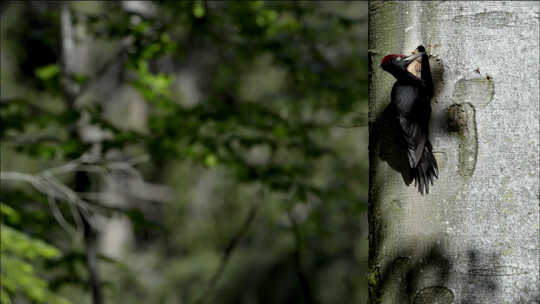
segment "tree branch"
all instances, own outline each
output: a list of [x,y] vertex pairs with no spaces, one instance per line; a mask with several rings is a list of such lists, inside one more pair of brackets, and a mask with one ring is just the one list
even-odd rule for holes
[[228,263],[233,252],[236,248],[238,244],[248,231],[258,212],[259,204],[255,204],[250,210],[239,229],[231,239],[230,239],[221,259],[220,263],[216,271],[210,280],[206,289],[195,303],[202,304],[209,300],[210,297],[214,291],[218,282]]
[[288,214],[289,219],[292,225],[294,235],[295,239],[295,248],[293,254],[294,262],[295,266],[295,270],[300,283],[301,289],[306,304],[315,304],[316,302],[313,297],[309,282],[308,277],[302,269],[301,254],[302,241],[300,229],[296,219],[290,210]]

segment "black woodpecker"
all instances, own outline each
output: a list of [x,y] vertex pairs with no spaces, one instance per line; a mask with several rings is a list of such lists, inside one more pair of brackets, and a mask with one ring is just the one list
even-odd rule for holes
[[[387,55],[382,59],[381,68],[394,76],[397,80],[392,88],[391,97],[391,106],[394,107],[395,119],[399,126],[400,134],[407,151],[411,177],[413,178],[420,194],[429,193],[429,183],[433,184],[434,178],[438,178],[438,166],[432,152],[432,146],[428,138],[431,109],[431,99],[433,95],[433,85],[428,56],[423,46],[419,46],[411,56],[399,55]],[[414,64],[420,69],[419,73],[414,73]]]

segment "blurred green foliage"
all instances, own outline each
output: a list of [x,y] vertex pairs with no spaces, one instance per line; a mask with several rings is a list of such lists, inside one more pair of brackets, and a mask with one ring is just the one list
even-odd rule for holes
[[[85,33],[84,38],[106,48],[111,61],[95,58],[82,72],[65,75],[60,47],[62,38],[59,3],[10,3],[2,12],[2,52],[7,51],[13,63],[1,67],[9,78],[3,81],[1,108],[2,171],[32,171],[72,161],[91,149],[92,144],[72,134],[82,121],[108,133],[99,142],[103,154],[120,153],[127,157],[148,152],[151,161],[138,167],[146,180],[174,188],[174,200],[163,205],[148,201],[118,208],[97,199],[90,202],[106,217],[127,217],[133,228],[135,243],[116,262],[101,255],[107,303],[339,303],[359,302],[367,299],[366,273],[367,249],[365,217],[367,190],[367,144],[364,127],[367,96],[367,67],[366,14],[363,3],[263,1],[156,1],[139,11],[119,2],[81,2],[69,4],[75,28]],[[2,182],[3,220],[11,226],[2,225],[2,289],[35,302],[62,303],[64,297],[75,303],[89,302],[83,245],[60,229],[47,204],[47,197],[28,186]],[[145,101],[148,112],[135,129],[127,123],[129,108],[110,96],[122,86],[129,86]],[[66,101],[65,79],[78,85],[82,93],[75,106]],[[192,101],[181,84],[186,71],[194,74],[196,97]],[[232,241],[252,210],[257,214],[240,240]],[[234,251],[214,287],[211,282],[229,250]],[[69,224],[75,225],[67,203],[58,205]],[[104,82],[114,83],[113,93],[103,94]],[[118,103],[121,110],[116,116],[112,110]],[[307,287],[302,284],[302,276],[307,277]],[[94,188],[100,184],[93,175]],[[69,175],[64,182],[72,187]],[[53,259],[41,266],[37,262]]]
[[[47,281],[41,278],[36,271],[33,265],[47,259],[58,258],[61,254],[59,250],[37,238],[33,238],[4,224],[0,224],[0,229],[2,244],[0,252],[2,256],[1,261],[1,291],[0,303],[5,304],[12,303],[11,296],[21,293],[29,299],[38,303],[51,303],[66,304],[70,302],[50,291]],[[0,203],[0,210],[7,223],[17,223],[21,220],[17,211],[6,205]]]

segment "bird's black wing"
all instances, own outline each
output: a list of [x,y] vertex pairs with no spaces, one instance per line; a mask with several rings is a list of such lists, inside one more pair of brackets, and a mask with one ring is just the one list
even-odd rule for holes
[[428,123],[425,118],[429,119],[430,113],[425,113],[431,109],[417,109],[423,104],[420,100],[419,87],[407,84],[402,84],[398,82],[394,86],[392,92],[392,100],[397,112],[397,121],[400,127],[402,137],[407,147],[410,168],[415,168],[420,160],[425,146],[428,134]]

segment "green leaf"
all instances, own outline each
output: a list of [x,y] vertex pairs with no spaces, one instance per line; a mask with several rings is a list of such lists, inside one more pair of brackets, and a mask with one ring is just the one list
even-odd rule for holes
[[208,154],[205,158],[204,163],[205,161],[206,166],[211,167],[215,167],[213,166],[217,165],[218,161],[217,157],[213,154]]
[[288,133],[286,128],[282,126],[277,126],[273,131],[274,135],[278,136],[279,137],[285,137],[287,134]]
[[[0,279],[2,283],[2,294],[1,303],[11,303],[10,295],[17,294],[22,294],[32,301],[39,303],[49,303],[66,304],[70,302],[58,296],[49,290],[47,281],[38,274],[39,269],[37,261],[54,258],[60,256],[59,250],[37,238],[32,238],[27,235],[8,226],[0,225],[1,250],[2,258],[0,261],[1,265]],[[3,212],[10,209],[3,207]]]
[[0,234],[3,246],[1,248],[3,252],[10,252],[15,255],[30,259],[38,257],[51,258],[57,257],[61,254],[56,248],[38,239],[31,238],[27,235],[8,226],[0,225],[1,229]]
[[2,203],[0,203],[0,213],[2,216],[3,217],[5,216],[8,222],[15,224],[19,222],[20,218],[20,217],[19,213],[12,208]]
[[73,79],[76,83],[81,85],[86,83],[88,80],[89,79],[88,76],[80,74],[75,74],[77,75],[74,75]]
[[44,81],[48,80],[58,75],[60,72],[59,68],[57,64],[51,64],[39,68],[35,70],[35,75],[40,79]]
[[0,304],[10,304],[12,303],[10,298],[7,292],[8,291],[3,288],[0,288]]
[[205,8],[203,5],[201,1],[198,1],[194,3],[193,10],[193,14],[195,18],[200,18],[204,17],[205,13]]

